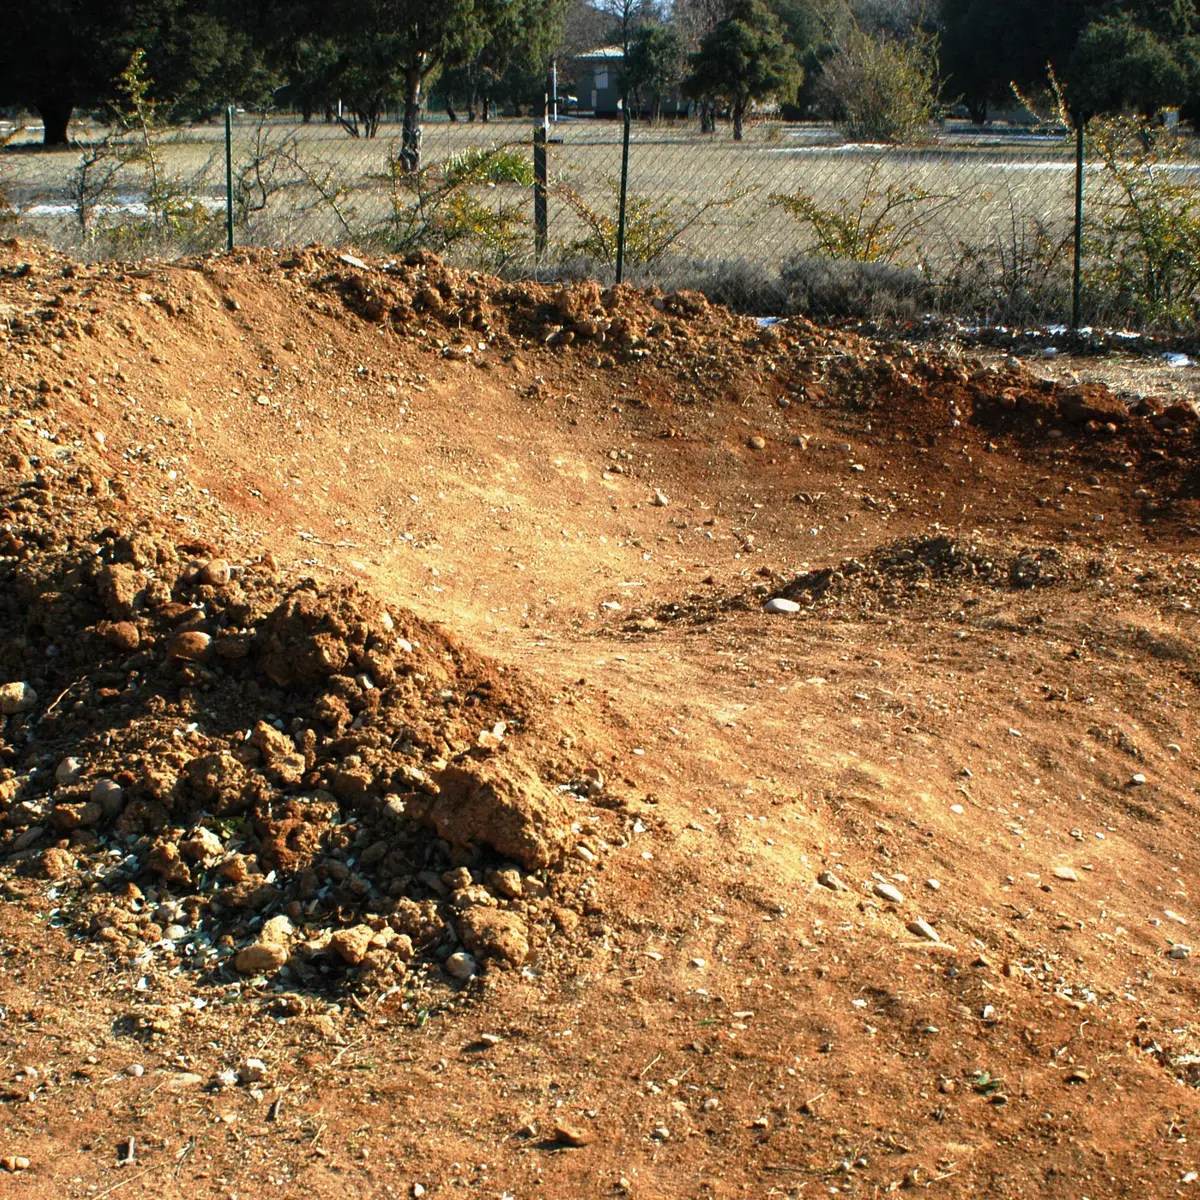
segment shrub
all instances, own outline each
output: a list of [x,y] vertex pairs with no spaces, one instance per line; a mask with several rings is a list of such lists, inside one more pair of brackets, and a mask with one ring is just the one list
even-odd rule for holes
[[1183,147],[1175,132],[1126,118],[1095,119],[1088,126],[1088,156],[1103,166],[1098,192],[1088,198],[1089,223],[1085,233],[1088,284],[1120,313],[1140,323],[1174,328],[1194,324],[1200,311],[1200,190],[1171,169],[1183,158]]
[[818,91],[821,111],[840,124],[850,140],[869,142],[911,142],[924,140],[938,109],[938,69],[935,39],[919,35],[901,41],[882,34],[872,36],[856,28],[849,33],[841,46],[825,63]]
[[941,209],[956,200],[956,196],[934,193],[910,183],[879,184],[884,160],[877,157],[870,164],[857,196],[843,196],[831,207],[825,207],[810,193],[800,190],[790,195],[775,193],[770,198],[770,203],[785,210],[814,235],[816,252],[829,258],[864,263],[896,263],[917,240],[927,222]]

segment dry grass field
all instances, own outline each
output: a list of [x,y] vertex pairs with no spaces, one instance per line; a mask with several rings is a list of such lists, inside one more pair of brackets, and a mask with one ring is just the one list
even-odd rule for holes
[[[772,194],[808,191],[824,208],[856,211],[872,192],[880,197],[866,208],[867,221],[880,211],[890,187],[908,198],[891,217],[906,243],[897,260],[939,269],[961,256],[961,245],[1020,247],[1035,226],[1061,237],[1071,224],[1073,175],[1069,149],[1056,139],[1016,133],[985,135],[952,129],[924,147],[905,148],[844,144],[830,127],[760,122],[739,145],[722,128],[715,137],[701,137],[694,125],[634,126],[630,160],[629,193],[671,222],[684,223],[713,200],[740,197],[706,212],[672,245],[663,267],[690,259],[735,261],[770,268],[813,246],[813,235],[771,201]],[[386,229],[391,207],[387,176],[399,126],[385,124],[377,140],[354,139],[337,125],[273,120],[261,130],[255,117],[242,115],[234,126],[234,173],[246,172],[260,153],[295,147],[303,165],[338,188],[344,220],[294,165],[276,166],[275,195],[239,229],[239,240],[278,246],[318,239],[342,243],[379,237]],[[614,121],[563,121],[552,130],[549,157],[551,185],[550,244],[567,247],[580,236],[580,222],[560,192],[565,185],[599,213],[615,211],[615,182],[620,172],[620,125]],[[2,159],[12,201],[27,229],[56,243],[85,251],[74,197],[81,150],[44,152],[37,148],[16,138]],[[214,124],[171,131],[163,136],[162,159],[170,178],[217,211],[224,197],[223,128]],[[529,120],[497,120],[484,124],[429,122],[423,131],[426,162],[438,162],[469,149],[508,145],[533,155]],[[140,214],[139,174],[130,168],[117,181],[100,227]],[[532,190],[511,183],[495,189],[505,203],[523,203],[525,221],[532,221]],[[82,129],[84,145],[101,131]]]

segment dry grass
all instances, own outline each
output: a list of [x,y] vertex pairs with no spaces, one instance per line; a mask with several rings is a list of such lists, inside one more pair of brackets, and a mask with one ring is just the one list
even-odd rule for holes
[[[815,235],[769,198],[804,191],[825,209],[856,209],[868,189],[908,188],[940,198],[917,216],[903,250],[886,264],[904,278],[905,306],[942,295],[949,304],[1000,318],[1022,319],[1061,304],[1073,203],[1073,164],[1069,148],[1059,141],[1019,134],[982,138],[955,131],[925,146],[898,148],[841,144],[829,127],[763,122],[750,127],[745,143],[735,143],[723,132],[703,138],[694,124],[635,127],[630,159],[630,193],[653,204],[662,219],[683,223],[716,194],[736,191],[741,199],[703,214],[647,276],[666,286],[695,282],[698,271],[759,280],[748,301],[821,311],[821,292],[806,285],[802,304],[780,281],[815,249]],[[262,208],[246,214],[238,240],[277,247],[316,241],[386,248],[392,197],[386,182],[397,126],[385,125],[376,141],[350,139],[338,126],[273,120],[260,132],[255,118],[241,117],[235,129],[235,171],[247,166],[267,147],[290,146],[296,161],[277,171]],[[524,204],[531,252],[507,269],[550,273],[564,266],[567,248],[583,231],[578,210],[563,198],[566,188],[599,212],[611,211],[620,163],[620,127],[616,122],[576,121],[559,124],[551,134],[550,260],[535,264],[532,255],[532,195],[516,185],[501,185],[490,192],[493,203]],[[70,179],[81,157],[77,149],[47,152],[13,145],[4,155],[24,231],[92,257],[124,252],[104,231],[131,219],[124,205],[137,199],[136,188],[115,187],[114,204],[92,246],[82,246],[70,209]],[[223,199],[222,127],[206,124],[173,131],[162,147],[164,167],[217,210]],[[430,122],[424,130],[425,161],[440,160],[473,146],[512,144],[532,149],[529,120],[502,120],[481,124]],[[603,275],[605,264],[573,265]]]

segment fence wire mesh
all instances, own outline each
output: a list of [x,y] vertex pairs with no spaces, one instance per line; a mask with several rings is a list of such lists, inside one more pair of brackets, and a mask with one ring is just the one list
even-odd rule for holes
[[[1075,167],[1071,138],[1060,133],[949,124],[925,145],[907,147],[847,143],[831,125],[750,122],[743,141],[733,141],[727,126],[703,135],[694,121],[631,124],[624,247],[625,279],[666,289],[696,288],[748,312],[904,319],[937,312],[984,322],[1064,323],[1071,316]],[[424,121],[420,170],[401,168],[399,121],[386,119],[373,139],[355,135],[346,123],[238,111],[228,140],[232,176],[226,189],[226,129],[220,124],[120,133],[80,126],[74,148],[43,152],[17,130],[0,156],[3,221],[12,230],[88,257],[170,256],[223,247],[229,202],[236,244],[279,248],[321,242],[387,255],[431,248],[456,264],[515,277],[613,279],[616,270],[623,122],[560,120],[548,128],[546,229],[540,241],[535,209],[534,120]],[[1194,323],[1200,308],[1200,158],[1188,138],[1122,128],[1109,122],[1090,141],[1085,180],[1085,319],[1152,328]]]

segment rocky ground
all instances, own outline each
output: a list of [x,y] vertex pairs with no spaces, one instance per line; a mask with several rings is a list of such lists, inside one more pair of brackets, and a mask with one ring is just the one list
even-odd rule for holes
[[759,326],[690,295],[513,284],[447,270],[431,255],[378,264],[319,248],[127,267],[77,264],[27,243],[0,246],[0,1174],[15,1196],[183,1195],[791,1197],[912,1190],[959,1196],[1186,1196],[1200,1169],[1189,1148],[1200,1060],[1191,936],[1196,794],[1197,416],[1188,375],[1000,349],[983,358],[791,322]]

